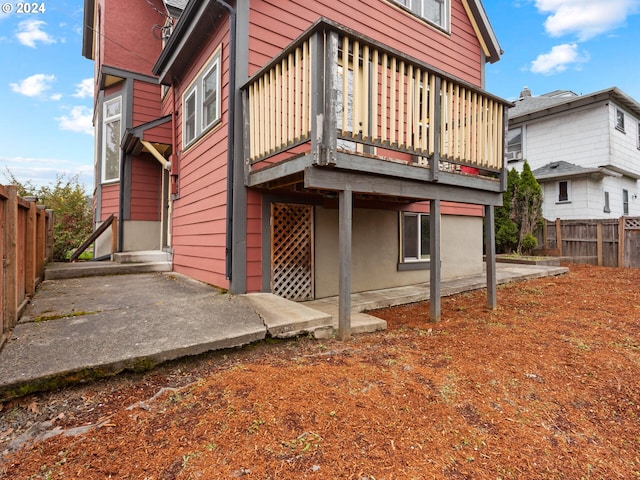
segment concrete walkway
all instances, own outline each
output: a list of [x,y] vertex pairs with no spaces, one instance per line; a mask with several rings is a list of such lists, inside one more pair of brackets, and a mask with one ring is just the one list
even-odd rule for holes
[[[94,276],[48,280],[42,283],[9,340],[0,351],[0,401],[38,391],[115,374],[126,369],[145,370],[165,361],[215,350],[237,347],[268,337],[288,337],[311,331],[317,337],[331,337],[337,327],[337,297],[296,304],[271,294],[227,295],[210,286],[174,273],[145,273],[138,274]],[[427,284],[352,294],[352,330],[354,334],[386,329],[386,322],[361,312],[373,309],[429,299],[429,288]],[[561,267],[508,264],[498,263],[498,283],[562,274],[568,270]],[[482,275],[443,282],[442,295],[449,295],[486,286],[486,277]]]

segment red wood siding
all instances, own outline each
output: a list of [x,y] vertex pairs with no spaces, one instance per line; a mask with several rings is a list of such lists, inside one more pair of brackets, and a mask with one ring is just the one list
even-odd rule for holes
[[112,214],[117,217],[119,214],[119,194],[120,184],[118,183],[101,186],[101,214],[100,221],[104,221]]
[[162,25],[164,20],[153,7],[161,12],[165,10],[162,0],[137,1],[124,0],[101,0],[101,24],[98,28],[100,33],[99,39],[102,64],[148,75],[152,75],[152,69],[154,61],[160,54],[163,42],[153,34],[154,25]]
[[247,237],[246,241],[247,245],[247,292],[260,292],[262,288],[262,199],[260,193],[249,189],[247,201]]
[[146,130],[143,135],[143,139],[152,143],[171,144],[171,121],[168,122],[153,128]]
[[[443,201],[441,204],[441,213],[444,215],[452,215],[473,216],[482,217],[484,213],[484,208],[480,205],[467,204]],[[429,201],[417,202],[402,208],[403,211],[408,211],[422,213],[429,213]]]
[[382,43],[407,54],[477,86],[481,86],[483,69],[480,44],[460,0],[452,0],[451,15],[451,34],[446,34],[434,28],[387,0],[355,0],[348,2],[329,0],[302,1],[298,0],[252,0],[250,14],[249,73],[252,74],[274,57],[287,45],[321,16],[333,20]]
[[149,155],[145,154],[141,156],[132,158],[131,175],[130,208],[130,219],[141,221],[159,221],[161,210],[161,167],[158,161]]
[[154,85],[138,80],[134,80],[133,85],[133,121],[132,123],[134,127],[156,119],[161,116],[161,94],[159,85]]
[[[227,194],[228,77],[229,63],[228,32],[228,20],[223,18],[217,21],[218,28],[211,31],[210,41],[202,46],[199,55],[176,88],[176,150],[180,152],[179,169],[180,197],[173,202],[172,232],[173,261],[175,271],[223,288],[230,287],[225,275],[226,212]],[[182,95],[224,40],[221,55],[221,122],[186,150],[182,148]],[[163,113],[171,112],[173,100],[170,92],[165,99]]]

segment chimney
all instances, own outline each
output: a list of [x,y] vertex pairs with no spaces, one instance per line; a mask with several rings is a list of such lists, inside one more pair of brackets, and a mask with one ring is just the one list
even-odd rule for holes
[[520,95],[520,99],[521,99],[532,96],[532,94],[528,87],[526,85],[521,92]]

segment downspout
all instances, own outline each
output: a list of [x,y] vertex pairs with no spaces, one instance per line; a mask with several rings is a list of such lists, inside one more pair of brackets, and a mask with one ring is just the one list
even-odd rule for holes
[[229,70],[230,74],[229,84],[228,129],[228,157],[227,180],[226,223],[225,258],[225,275],[227,280],[231,281],[232,275],[233,235],[233,217],[234,187],[233,189],[235,166],[235,108],[236,86],[236,10],[223,0],[214,0],[229,12],[230,31],[230,66]]
[[124,214],[124,193],[125,189],[124,184],[124,165],[126,156],[122,147],[120,150],[120,169],[119,176],[120,174],[119,196],[118,219],[118,229],[117,252],[122,252],[123,250],[124,229],[123,226],[124,222],[123,218]]

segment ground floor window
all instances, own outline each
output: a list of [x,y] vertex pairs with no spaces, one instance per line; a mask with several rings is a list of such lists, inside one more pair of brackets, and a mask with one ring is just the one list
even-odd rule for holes
[[407,262],[425,261],[429,259],[430,245],[430,222],[428,214],[408,212],[402,212],[401,220],[402,226],[402,239],[401,243],[402,261]]
[[623,190],[623,215],[629,215],[629,197],[628,190],[624,189]]

